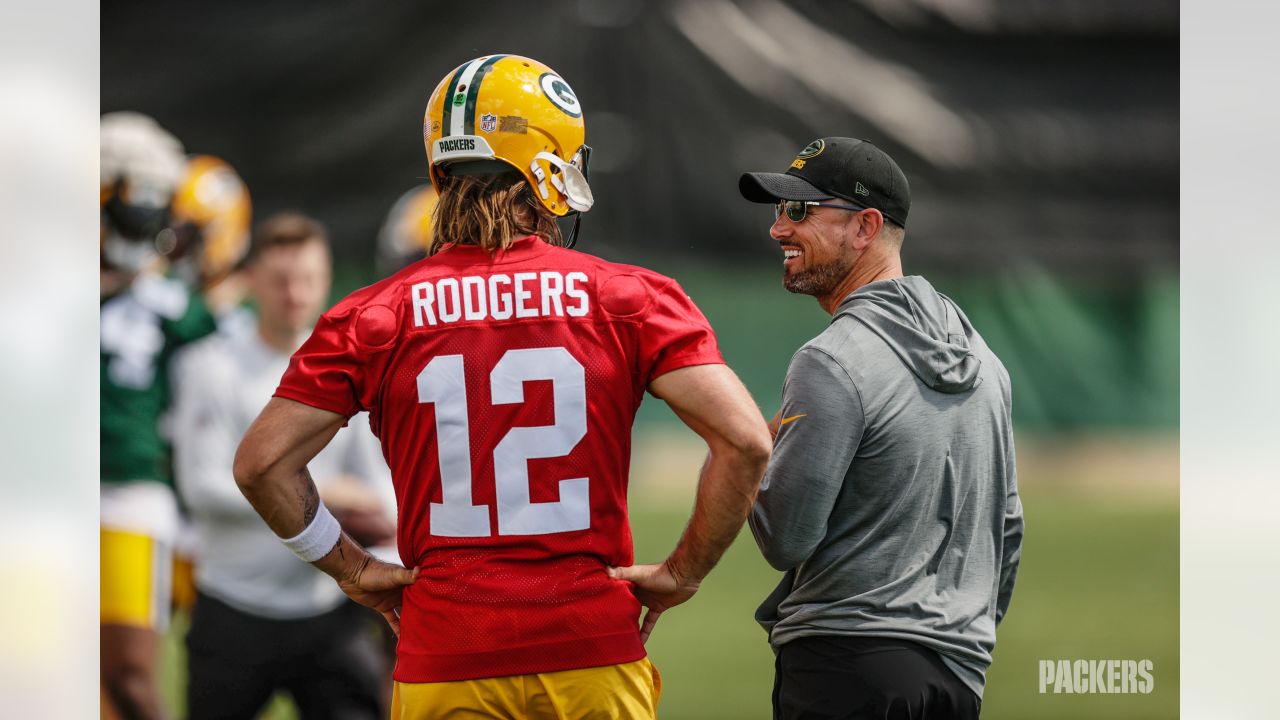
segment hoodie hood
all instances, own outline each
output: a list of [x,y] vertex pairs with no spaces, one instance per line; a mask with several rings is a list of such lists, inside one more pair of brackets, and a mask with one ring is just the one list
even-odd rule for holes
[[937,292],[929,282],[919,275],[869,283],[846,297],[837,309],[833,321],[845,316],[865,325],[889,345],[907,367],[928,386],[939,392],[955,394],[969,391],[978,385],[981,362],[971,349],[976,333],[967,318],[949,298]]

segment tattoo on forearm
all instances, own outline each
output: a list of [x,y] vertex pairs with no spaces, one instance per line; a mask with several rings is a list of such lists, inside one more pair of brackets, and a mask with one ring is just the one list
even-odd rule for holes
[[303,508],[303,528],[309,526],[314,519],[318,512],[320,500],[316,487],[307,469],[303,468],[301,472],[305,481],[298,490],[298,496]]

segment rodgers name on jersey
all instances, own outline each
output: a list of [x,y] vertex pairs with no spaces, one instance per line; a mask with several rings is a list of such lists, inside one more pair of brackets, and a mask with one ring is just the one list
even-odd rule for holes
[[443,278],[411,285],[410,294],[415,328],[461,321],[506,320],[511,318],[566,317],[581,317],[587,315],[590,309],[589,298],[585,288],[589,277],[583,272],[540,271],[532,272],[498,273],[486,276],[470,275]]

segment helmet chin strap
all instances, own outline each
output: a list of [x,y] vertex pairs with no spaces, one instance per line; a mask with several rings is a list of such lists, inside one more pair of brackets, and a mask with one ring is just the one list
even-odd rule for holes
[[[589,145],[583,144],[575,154],[570,162],[569,166],[579,171],[584,185],[589,181],[589,168],[592,149]],[[582,213],[580,212],[575,215],[574,225],[571,231],[566,247],[572,249],[576,244],[580,228]]]
[[552,174],[549,179],[551,184],[564,195],[567,203],[574,213],[574,223],[564,247],[572,249],[576,244],[580,230],[582,214],[589,210],[594,205],[594,199],[584,172],[574,164],[570,163],[551,153],[544,151],[535,155],[532,166],[535,176],[539,178],[538,189],[544,199],[548,196],[543,171],[536,163],[540,160],[559,170],[559,174]]
[[564,247],[571,249],[575,247],[579,233],[582,214],[581,212],[575,213],[574,223]]

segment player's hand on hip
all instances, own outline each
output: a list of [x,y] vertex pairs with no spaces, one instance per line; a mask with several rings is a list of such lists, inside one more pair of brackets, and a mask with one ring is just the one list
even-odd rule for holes
[[387,621],[397,636],[401,633],[399,615],[404,587],[415,582],[418,576],[418,568],[409,569],[397,564],[384,562],[367,554],[353,572],[337,579],[341,589],[352,599],[379,612]]
[[631,582],[633,595],[647,608],[640,630],[642,642],[647,641],[660,615],[667,610],[688,600],[697,592],[700,581],[683,578],[665,562],[661,564],[638,565],[626,567],[608,568],[607,572],[610,578]]

